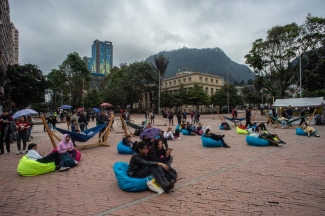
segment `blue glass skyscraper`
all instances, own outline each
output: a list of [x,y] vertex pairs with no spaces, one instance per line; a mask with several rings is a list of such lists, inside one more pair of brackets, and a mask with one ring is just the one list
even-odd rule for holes
[[113,65],[113,47],[112,42],[95,40],[92,46],[92,70],[94,73],[103,74],[105,75],[110,73],[110,71]]

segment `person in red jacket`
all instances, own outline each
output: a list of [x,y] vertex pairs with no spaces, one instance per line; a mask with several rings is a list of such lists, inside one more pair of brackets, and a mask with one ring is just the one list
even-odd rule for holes
[[[14,121],[13,120],[11,116],[9,114],[8,110],[3,110],[3,114],[0,117],[0,133],[1,131],[0,140],[0,154],[1,156],[4,152],[4,147],[3,142],[4,138],[6,142],[6,147],[8,154],[10,151],[10,122]],[[7,131],[6,129],[7,126]],[[9,126],[9,130],[8,128]]]
[[[22,116],[18,119],[20,120],[16,122],[16,128],[18,129],[17,140],[17,144],[18,152],[15,154],[25,154],[26,152],[26,146],[28,130],[29,130],[30,126],[29,122],[27,121],[25,116]],[[23,143],[23,150],[21,150],[21,140]]]

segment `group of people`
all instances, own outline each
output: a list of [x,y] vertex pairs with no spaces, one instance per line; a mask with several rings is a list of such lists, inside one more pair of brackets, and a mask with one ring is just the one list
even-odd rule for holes
[[[164,122],[164,126],[167,126],[167,122],[168,120],[169,126],[174,126],[174,114],[172,110],[162,110],[162,114]],[[188,114],[184,108],[184,110],[183,112],[177,108],[176,108],[175,112],[177,119],[178,124],[182,124],[180,123],[184,121],[186,122],[187,120]],[[196,109],[197,110],[193,110],[189,113],[190,115],[191,120],[191,124],[195,124],[199,123],[200,116],[200,112]]]

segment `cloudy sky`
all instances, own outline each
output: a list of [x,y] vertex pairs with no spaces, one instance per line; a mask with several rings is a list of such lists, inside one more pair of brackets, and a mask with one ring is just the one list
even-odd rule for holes
[[130,63],[143,60],[149,56],[164,50],[171,50],[180,48],[184,46],[191,48],[220,47],[233,60],[244,65],[245,60],[243,56],[249,52],[252,42],[259,37],[265,39],[267,30],[276,25],[283,25],[294,22],[302,24],[307,14],[311,13],[315,16],[325,17],[325,0],[319,0],[226,0],[108,0],[9,0],[11,20],[19,30],[20,38],[20,64],[30,63],[38,64],[45,74],[60,65],[69,53],[76,51],[82,56],[91,56],[91,45],[95,39],[112,41],[114,46],[114,67],[122,63]]

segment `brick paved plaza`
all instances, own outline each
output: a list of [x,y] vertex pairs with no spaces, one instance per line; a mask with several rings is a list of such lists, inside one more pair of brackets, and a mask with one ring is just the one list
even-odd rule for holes
[[[295,136],[295,129],[273,129],[268,125],[270,131],[278,134],[287,144],[282,147],[253,147],[246,144],[244,135],[236,134],[235,130],[222,131],[218,128],[220,121],[217,115],[201,115],[202,124],[212,126],[212,131],[218,134],[225,134],[225,140],[232,148],[203,148],[199,136],[181,136],[181,140],[168,142],[173,149],[172,154],[174,158],[173,166],[178,172],[179,180],[176,184],[175,189],[169,194],[158,195],[150,191],[133,193],[121,191],[118,186],[112,168],[113,164],[117,161],[129,162],[131,155],[121,155],[117,153],[116,146],[121,139],[123,134],[121,128],[115,125],[119,118],[115,117],[114,131],[110,133],[109,141],[110,147],[97,147],[89,149],[81,150],[82,156],[80,165],[66,172],[56,172],[34,177],[20,177],[16,171],[18,162],[22,155],[16,155],[17,148],[15,142],[11,146],[11,153],[0,156],[0,216],[15,215],[325,215],[325,126],[314,126],[319,132],[321,138],[299,136]],[[34,137],[33,142],[37,143],[39,152],[45,151],[50,152],[52,148],[49,138],[43,130],[43,125],[36,125],[32,133]],[[162,117],[158,115],[155,120],[157,127],[164,129]],[[144,120],[144,115],[132,115],[136,124]],[[266,118],[257,113],[256,120],[263,120]],[[57,127],[66,128],[66,123],[60,123]],[[86,143],[95,142],[94,138]],[[135,136],[133,142],[139,139]],[[241,112],[239,117],[244,116]],[[95,126],[92,121],[91,127]]]

